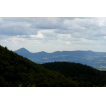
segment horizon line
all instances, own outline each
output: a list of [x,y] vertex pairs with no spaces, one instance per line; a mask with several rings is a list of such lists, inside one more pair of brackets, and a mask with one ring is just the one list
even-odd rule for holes
[[[50,52],[42,51],[36,52],[32,52],[27,49],[23,47],[21,48],[13,51],[12,49],[13,52],[17,51],[21,49],[24,49],[31,53],[37,53],[42,52],[51,53],[58,52],[71,51],[87,51],[96,52],[101,52],[99,51],[86,50],[68,50],[56,51]],[[106,53],[106,52],[105,51],[105,53]]]

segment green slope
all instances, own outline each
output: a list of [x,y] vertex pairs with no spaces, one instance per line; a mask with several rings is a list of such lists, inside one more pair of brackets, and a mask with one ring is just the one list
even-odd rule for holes
[[5,47],[5,48],[1,46],[0,47],[0,86],[3,87],[16,87],[21,86],[25,87],[29,86],[44,87],[48,86],[52,87],[55,86],[53,87],[65,86],[63,87],[72,86],[80,86],[81,84],[77,81],[72,80],[71,78],[67,78],[63,75],[60,73],[55,71],[51,71],[48,69],[44,68],[44,67],[29,60],[28,59],[21,56],[9,50]]
[[[33,87],[31,86],[38,87],[78,87],[97,86],[104,86],[106,81],[106,77],[105,79],[106,73],[99,73],[101,72],[97,70],[92,68],[88,68],[88,66],[86,66],[79,64],[64,62],[60,62],[41,64],[43,65],[35,63],[26,58],[15,53],[7,49],[7,47],[4,47],[0,46],[0,87],[20,87],[18,86],[26,87]],[[79,70],[80,68],[80,72]]]
[[106,73],[102,71],[100,71],[92,67],[78,63],[62,62],[52,62],[48,63],[45,63],[41,65],[48,69],[54,71],[54,70],[58,72],[59,72],[65,76],[65,77],[70,78],[77,81],[82,80],[80,81],[88,82],[95,86],[104,86],[106,83]]

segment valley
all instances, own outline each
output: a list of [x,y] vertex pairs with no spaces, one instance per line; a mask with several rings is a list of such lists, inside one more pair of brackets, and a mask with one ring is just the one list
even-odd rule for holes
[[89,50],[87,51],[63,51],[59,52],[61,51],[56,51],[52,53],[47,53],[43,51],[41,52],[36,53],[32,53],[25,49],[26,48],[22,48],[16,51],[13,52],[15,52],[22,56],[27,58],[36,63],[42,64],[43,63],[58,61],[63,62],[71,62],[80,63],[85,65],[85,64],[89,66],[91,66],[97,69],[102,70],[106,70],[106,53],[104,52],[94,52]]

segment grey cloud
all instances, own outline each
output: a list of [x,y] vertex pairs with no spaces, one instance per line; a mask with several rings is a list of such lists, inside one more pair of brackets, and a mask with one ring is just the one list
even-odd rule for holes
[[[37,35],[39,30],[49,29],[53,29],[53,32],[42,32],[43,36],[44,34],[44,39],[49,40],[56,40],[58,34],[71,34],[72,37],[76,38],[80,38],[82,37],[88,39],[99,39],[106,35],[106,18],[87,17],[86,17],[4,17],[0,18],[0,36],[4,35],[9,36],[23,35],[27,35],[28,36],[25,37],[29,39],[30,37],[29,35]],[[103,22],[101,22],[100,24],[99,19],[103,20]],[[103,24],[104,26],[101,25]],[[38,39],[40,38],[35,38]]]
[[31,34],[34,35],[32,34],[36,35],[38,30],[26,28],[24,28],[20,26],[21,27],[16,26],[14,27],[4,28],[0,28],[0,35],[7,35],[11,36],[22,35],[29,35]]
[[60,28],[62,24],[62,19],[61,18],[49,17],[45,17],[41,18],[43,17],[39,17],[34,19],[36,20],[32,23],[31,27],[33,28],[46,29],[53,29]]
[[57,34],[52,32],[42,32],[42,33],[46,40],[50,40],[55,39],[53,40],[57,39]]
[[34,21],[35,19],[35,17],[2,17],[3,21],[6,22],[16,22],[14,23],[22,22],[26,22],[30,23]]
[[16,18],[8,17],[4,17],[6,18],[2,18],[2,22],[0,26],[0,35],[7,35],[11,36],[22,35],[37,34],[37,31],[39,30],[32,28],[30,28],[31,23],[32,21],[33,23],[33,18],[31,22],[31,19],[29,18],[18,18],[14,17]]

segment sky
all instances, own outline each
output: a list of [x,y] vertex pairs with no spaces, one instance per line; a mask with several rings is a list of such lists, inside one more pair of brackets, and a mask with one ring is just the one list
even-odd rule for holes
[[47,52],[62,51],[84,50],[89,50],[101,52],[106,52],[106,17],[0,17],[0,45],[5,46],[7,46],[7,48],[14,51],[24,47],[25,48],[31,52],[38,52],[43,51]]

